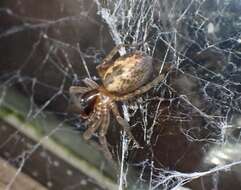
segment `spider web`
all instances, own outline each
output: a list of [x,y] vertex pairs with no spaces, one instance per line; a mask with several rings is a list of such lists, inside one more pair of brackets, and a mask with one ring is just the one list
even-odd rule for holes
[[[158,73],[165,73],[165,80],[145,94],[132,101],[120,103],[121,111],[130,124],[133,134],[143,148],[137,149],[129,140],[125,133],[120,132],[113,118],[107,137],[110,144],[110,148],[119,168],[116,173],[119,190],[124,189],[174,190],[191,189],[241,189],[240,171],[241,156],[239,152],[240,146],[240,101],[241,85],[240,60],[241,2],[237,0],[124,0],[71,1],[65,2],[58,0],[48,3],[39,3],[38,10],[32,2],[19,0],[3,3],[0,13],[1,22],[0,37],[0,49],[3,53],[0,57],[0,105],[4,108],[8,105],[17,104],[19,100],[8,102],[9,94],[13,89],[26,98],[28,103],[28,107],[22,108],[25,112],[21,119],[26,123],[33,121],[37,118],[41,118],[41,130],[45,131],[45,135],[32,147],[26,151],[22,151],[13,157],[8,157],[5,150],[5,158],[18,167],[17,175],[41,144],[57,133],[63,137],[67,134],[73,134],[80,135],[85,129],[80,120],[67,109],[70,105],[68,91],[71,84],[77,84],[82,85],[81,80],[88,76],[100,83],[95,68],[116,44],[138,44],[140,50],[152,56],[157,64]],[[47,118],[47,114],[53,114],[58,118],[57,127],[50,128]],[[9,141],[18,143],[17,134],[12,134],[0,146],[3,151]],[[80,188],[80,184],[67,184],[69,189]],[[124,54],[132,48],[123,48],[119,54]],[[62,128],[65,123],[69,124],[74,127]],[[10,189],[15,178],[7,185]],[[53,162],[49,160],[47,165],[52,166]],[[48,173],[51,180],[51,171],[47,168]],[[95,136],[92,140],[97,142]]]

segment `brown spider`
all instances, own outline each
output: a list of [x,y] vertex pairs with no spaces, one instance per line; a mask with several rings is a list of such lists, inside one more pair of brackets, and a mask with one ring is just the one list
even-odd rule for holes
[[120,125],[126,132],[129,137],[139,146],[138,142],[134,138],[130,130],[129,123],[123,118],[118,110],[116,103],[118,101],[125,101],[135,97],[146,92],[156,85],[164,79],[164,75],[160,74],[155,79],[148,83],[149,80],[153,78],[153,59],[149,56],[138,51],[124,55],[115,60],[112,60],[122,46],[126,45],[119,45],[113,49],[110,53],[97,68],[98,73],[101,78],[103,85],[99,85],[91,79],[87,78],[83,80],[86,86],[87,87],[77,86],[71,86],[69,90],[72,99],[75,105],[80,111],[80,117],[87,120],[88,129],[83,134],[84,139],[88,140],[98,129],[99,139],[101,144],[107,147],[107,144],[105,136],[107,132],[110,122],[110,111],[111,111]]

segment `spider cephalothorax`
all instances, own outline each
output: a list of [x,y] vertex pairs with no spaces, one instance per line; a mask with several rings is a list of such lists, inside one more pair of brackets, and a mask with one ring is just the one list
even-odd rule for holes
[[75,86],[70,86],[70,94],[75,104],[80,110],[80,117],[87,120],[86,121],[88,128],[84,133],[84,138],[87,139],[91,138],[92,134],[98,131],[100,142],[106,146],[106,141],[105,137],[110,123],[110,112],[112,112],[120,126],[125,130],[130,138],[138,145],[130,131],[130,127],[128,123],[121,115],[116,104],[117,101],[125,101],[135,97],[146,92],[161,81],[164,77],[164,75],[159,75],[153,79],[153,71],[152,58],[146,54],[136,51],[136,52],[124,55],[115,60],[113,60],[114,55],[116,54],[121,46],[116,46],[111,52],[97,68],[98,73],[102,81],[102,85],[99,85],[91,79],[87,78],[83,80],[86,86],[87,87]]

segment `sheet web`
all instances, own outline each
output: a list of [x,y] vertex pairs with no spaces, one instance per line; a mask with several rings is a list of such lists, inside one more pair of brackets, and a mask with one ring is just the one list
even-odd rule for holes
[[[161,189],[165,190],[182,189],[227,189],[223,183],[230,184],[235,190],[240,188],[240,168],[241,156],[239,152],[240,146],[240,94],[241,90],[240,59],[240,31],[241,27],[240,14],[241,5],[240,1],[223,0],[185,0],[181,1],[157,0],[96,0],[88,5],[88,9],[84,8],[85,4],[79,3],[80,10],[77,14],[57,18],[51,14],[51,19],[31,17],[26,14],[22,14],[20,8],[25,6],[21,0],[19,7],[11,6],[0,9],[0,18],[6,19],[11,18],[14,24],[5,24],[0,31],[1,48],[6,48],[2,52],[12,51],[10,55],[1,55],[0,86],[0,105],[6,106],[12,86],[27,98],[29,103],[23,121],[28,123],[39,117],[42,119],[41,129],[48,132],[40,141],[27,151],[21,152],[14,157],[9,158],[5,155],[8,160],[18,166],[18,174],[32,155],[44,141],[56,133],[63,136],[67,133],[81,134],[77,129],[61,127],[66,123],[70,124],[82,131],[86,130],[77,116],[70,116],[66,108],[70,105],[68,91],[71,84],[81,84],[81,80],[88,76],[100,82],[95,68],[112,47],[119,44],[138,44],[138,49],[152,56],[155,60],[157,72],[165,74],[165,80],[145,94],[132,101],[121,102],[121,111],[131,125],[131,129],[138,142],[143,146],[139,149],[130,142],[127,135],[120,132],[114,121],[111,125],[107,138],[110,143],[110,149],[118,163],[118,181],[119,189],[147,189],[152,190]],[[44,119],[49,113],[57,115],[59,120],[56,128],[49,130],[48,121]],[[7,138],[0,148],[4,148],[9,141],[18,142],[16,134]],[[67,5],[57,0],[55,9],[61,11]],[[26,50],[13,49],[11,47],[23,43]],[[122,48],[120,54],[124,54],[134,48]],[[26,36],[31,40],[28,44],[23,41]],[[53,165],[53,161],[49,160],[48,165]],[[10,189],[15,177],[8,186]],[[235,184],[231,179],[235,175]],[[98,16],[93,16],[95,10]],[[92,29],[85,31],[84,27]],[[93,42],[98,35],[98,41]],[[92,42],[83,39],[93,39]],[[13,55],[16,59],[10,60]],[[69,188],[73,187],[72,183]]]

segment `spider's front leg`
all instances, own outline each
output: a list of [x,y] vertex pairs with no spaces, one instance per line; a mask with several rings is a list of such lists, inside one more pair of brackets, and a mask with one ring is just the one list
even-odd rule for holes
[[130,130],[130,126],[128,122],[123,118],[121,116],[119,112],[116,104],[114,103],[111,104],[111,109],[116,118],[117,121],[123,129],[131,139],[131,140],[135,141],[134,142],[137,146],[139,148],[141,147],[137,141],[135,139]]
[[110,62],[119,51],[121,48],[128,47],[136,47],[142,44],[140,44],[140,43],[138,44],[120,44],[114,47],[111,51],[106,57],[103,61],[103,65]]
[[99,133],[100,136],[106,136],[110,122],[110,114],[109,110],[105,109],[106,110],[102,110],[102,122]]
[[99,86],[95,81],[89,78],[85,78],[83,81],[85,84],[86,85],[91,89],[94,90],[92,89],[97,89]]
[[91,137],[98,129],[101,125],[102,123],[102,119],[99,118],[97,113],[95,112],[93,113],[92,113],[90,117],[89,117],[87,121],[88,129],[84,132],[83,137],[85,140],[89,140]]
[[90,91],[91,89],[87,87],[75,86],[71,86],[69,89],[70,98],[74,105],[75,106],[80,110],[82,110],[82,106],[81,106],[79,97],[83,94]]
[[111,50],[111,51],[104,59],[102,64],[104,65],[111,62],[116,54],[118,53],[121,48],[130,46],[132,45],[127,44],[129,45],[125,44],[120,44],[116,46]]
[[112,160],[112,155],[109,150],[108,148],[108,144],[106,139],[106,135],[110,121],[110,114],[109,110],[101,108],[96,107],[95,111],[91,114],[87,120],[86,124],[88,127],[88,129],[84,132],[83,137],[85,140],[89,140],[94,133],[98,130],[99,130],[98,136],[99,142],[101,145],[101,149],[104,153],[107,159]]
[[94,89],[97,89],[99,86],[96,82],[91,79],[87,78],[86,77],[83,81],[87,87],[77,86],[72,86],[69,88],[69,92],[70,96],[71,99],[78,108],[81,108],[80,102],[78,97],[80,97],[78,96],[86,93]]
[[132,45],[128,44],[120,44],[118,45],[112,49],[110,53],[106,56],[101,64],[96,67],[97,70],[100,77],[103,77],[106,71],[106,69],[107,69],[113,64],[113,60],[114,56],[118,53],[121,48],[126,47],[135,47],[139,45],[137,43],[136,45],[130,44]]
[[[112,160],[112,155],[110,151],[109,152],[108,143],[106,139],[106,136],[107,132],[110,122],[110,113],[107,107],[102,108],[101,107],[97,113],[97,116],[99,111],[100,118],[97,117],[96,119],[98,123],[98,119],[101,122],[99,132],[99,141],[101,145],[102,148],[101,148],[105,155],[105,156],[108,160]],[[89,130],[92,132],[94,131]]]

